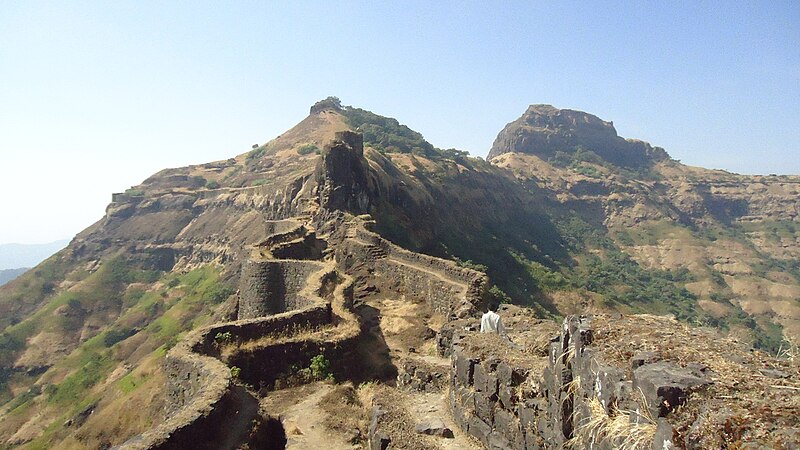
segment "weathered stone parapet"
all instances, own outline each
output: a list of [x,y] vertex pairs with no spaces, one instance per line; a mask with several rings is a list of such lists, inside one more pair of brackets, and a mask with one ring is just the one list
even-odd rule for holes
[[239,287],[239,300],[238,319],[244,319],[262,317],[308,306],[316,301],[313,293],[306,289],[311,275],[323,271],[326,267],[323,263],[301,260],[250,260],[243,264]]
[[164,366],[167,377],[166,419],[163,423],[124,443],[118,448],[128,450],[151,449],[171,449],[188,448],[211,449],[219,445],[225,433],[219,426],[227,416],[236,414],[242,401],[255,400],[245,398],[250,394],[240,391],[234,392],[230,369],[220,361],[212,357],[192,352],[193,347],[204,340],[208,334],[214,334],[214,328],[210,327],[193,332],[171,350],[165,359]]
[[698,374],[669,362],[648,362],[634,368],[632,381],[625,369],[607,363],[592,349],[593,331],[590,318],[571,316],[564,321],[561,333],[553,338],[545,365],[535,366],[533,354],[526,364],[521,364],[522,358],[487,355],[476,350],[474,343],[486,338],[464,329],[463,323],[454,322],[439,344],[450,344],[451,363],[450,396],[452,413],[459,426],[484,444],[487,448],[530,449],[561,447],[611,449],[636,442],[637,448],[662,449],[672,448],[672,427],[664,417],[669,412],[665,405],[677,406],[689,392],[710,382]]
[[434,310],[447,316],[466,317],[474,315],[483,302],[489,278],[484,273],[461,267],[454,262],[406,250],[384,239],[377,234],[366,229],[367,218],[359,216],[341,225],[346,228],[344,241],[337,247],[336,255],[338,263],[347,270],[360,265],[365,265],[380,278],[393,283],[392,287],[402,293],[425,300]]
[[255,246],[259,247],[271,247],[282,242],[290,241],[304,236],[308,231],[305,226],[305,222],[295,219],[286,219],[282,220],[275,220],[267,221],[265,226],[267,237]]

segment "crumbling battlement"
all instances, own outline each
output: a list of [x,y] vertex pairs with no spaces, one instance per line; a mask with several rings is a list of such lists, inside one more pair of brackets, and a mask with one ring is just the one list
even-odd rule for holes
[[335,363],[332,368],[333,372],[344,375],[351,364],[361,329],[356,316],[352,313],[353,281],[349,276],[337,274],[332,264],[309,261],[274,260],[270,261],[252,261],[243,268],[240,298],[240,311],[258,311],[265,304],[291,310],[280,313],[212,325],[192,332],[168,353],[164,365],[167,378],[166,421],[123,444],[120,449],[213,449],[237,446],[246,438],[250,428],[228,427],[225,422],[236,417],[236,423],[245,424],[264,419],[259,415],[257,400],[244,388],[236,384],[230,368],[236,366],[240,380],[255,386],[272,388],[275,381],[294,366],[307,367],[314,356],[321,354]]
[[[603,362],[591,351],[592,331],[589,319],[572,316],[565,320],[561,335],[553,337],[548,357],[526,354],[498,336],[482,336],[467,332],[457,333],[452,342],[451,410],[458,425],[489,448],[528,449],[553,448],[593,448],[606,449],[619,448],[623,443],[636,444],[635,448],[667,449],[671,446],[672,427],[665,421],[643,412],[631,418],[629,410],[622,411],[623,405],[639,412],[648,401],[657,404],[658,396],[646,399],[625,378],[625,372]],[[481,340],[496,339],[501,347],[506,345],[509,350],[499,354],[481,351]],[[614,434],[608,432],[609,425],[616,417],[625,424]]]
[[266,226],[267,238],[256,246],[263,247],[270,247],[282,242],[285,242],[302,237],[307,233],[305,226],[305,222],[297,219],[292,218],[281,220],[271,220],[267,221]]
[[458,426],[479,440],[488,448],[518,449],[561,448],[631,448],[654,449],[687,448],[728,448],[752,445],[756,448],[793,448],[800,436],[800,427],[796,421],[800,400],[784,394],[799,388],[789,374],[797,370],[788,363],[741,347],[736,342],[714,335],[712,330],[692,329],[670,318],[648,315],[613,317],[601,315],[593,317],[570,316],[565,320],[559,334],[553,333],[550,343],[532,350],[516,332],[523,326],[512,324],[511,342],[499,336],[476,333],[476,324],[458,320],[449,324],[450,334],[440,333],[440,343],[449,343],[451,356],[451,409]]
[[256,318],[302,308],[309,305],[318,300],[308,286],[309,277],[313,274],[318,274],[326,268],[325,264],[319,262],[302,260],[250,260],[243,264],[239,287],[239,300],[238,319]]
[[436,311],[447,316],[466,317],[474,315],[483,302],[488,279],[484,273],[458,266],[454,262],[406,250],[370,231],[365,227],[371,222],[364,216],[359,216],[346,223],[347,228],[344,241],[337,248],[337,261],[347,269],[361,265],[368,265],[376,276],[390,284],[390,288],[404,294],[425,300]]

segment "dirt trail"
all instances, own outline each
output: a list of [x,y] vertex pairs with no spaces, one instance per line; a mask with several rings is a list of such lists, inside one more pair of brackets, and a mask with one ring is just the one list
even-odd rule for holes
[[[315,383],[289,392],[281,393],[287,397],[282,403],[269,406],[271,413],[279,415],[285,431],[287,439],[286,449],[302,450],[313,449],[338,450],[347,450],[360,449],[361,447],[347,442],[347,437],[329,429],[323,423],[327,415],[319,404],[323,397],[334,390],[334,385],[322,383]],[[292,397],[300,401],[292,404]],[[280,403],[280,398],[274,400]],[[269,396],[265,401],[270,402]]]
[[449,408],[448,390],[440,392],[427,393],[421,392],[416,392],[408,394],[408,399],[406,403],[409,414],[419,422],[423,422],[430,419],[440,419],[454,434],[454,438],[439,438],[436,442],[441,450],[482,450],[484,447],[471,437],[464,433],[457,425],[454,421]]

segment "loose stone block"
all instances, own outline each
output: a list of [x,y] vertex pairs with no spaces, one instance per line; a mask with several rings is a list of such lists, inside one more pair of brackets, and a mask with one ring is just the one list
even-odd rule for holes
[[456,351],[455,353],[456,375],[458,382],[464,386],[468,386],[473,384],[474,368],[477,360],[466,357],[462,351]]
[[504,408],[511,410],[515,408],[517,402],[517,398],[516,393],[514,388],[509,386],[503,386],[499,388],[499,398]]
[[693,375],[689,370],[682,368],[673,362],[661,361],[650,364],[646,364],[636,369],[633,374],[633,390],[641,389],[653,414],[662,417],[679,405],[683,404],[691,390],[710,384],[710,380]]
[[473,384],[476,391],[482,392],[486,392],[487,388],[487,372],[482,364],[478,363],[479,364],[475,364],[473,374]]
[[488,438],[492,431],[491,426],[487,424],[479,418],[475,416],[471,416],[468,421],[468,433],[480,440],[484,445],[488,446]]
[[475,408],[477,416],[485,422],[489,424],[493,424],[494,416],[493,411],[494,407],[494,403],[491,399],[486,397],[484,393],[476,393],[475,400]]

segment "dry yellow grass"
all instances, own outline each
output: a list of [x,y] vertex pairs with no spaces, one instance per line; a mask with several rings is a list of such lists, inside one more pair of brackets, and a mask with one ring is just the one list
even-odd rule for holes
[[705,389],[691,393],[686,403],[667,416],[677,434],[675,445],[681,445],[690,438],[703,448],[720,448],[756,442],[778,448],[795,438],[791,433],[800,433],[800,367],[789,358],[775,358],[757,351],[752,351],[743,344],[721,337],[712,329],[692,328],[671,318],[648,315],[626,316],[616,318],[600,315],[594,319],[595,340],[593,345],[609,363],[622,367],[629,367],[629,360],[637,351],[655,351],[664,359],[673,361],[682,366],[693,363],[708,367],[707,375],[713,383]]

